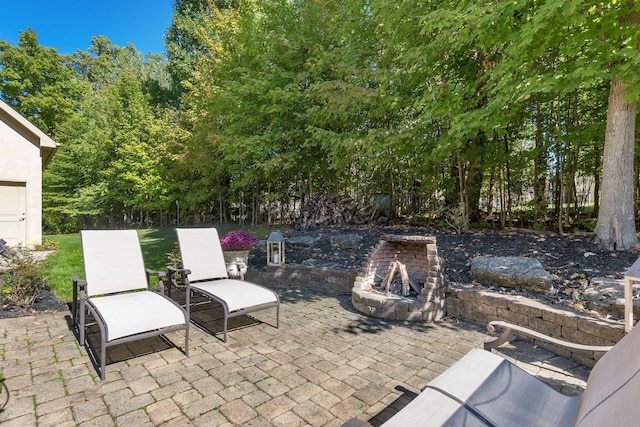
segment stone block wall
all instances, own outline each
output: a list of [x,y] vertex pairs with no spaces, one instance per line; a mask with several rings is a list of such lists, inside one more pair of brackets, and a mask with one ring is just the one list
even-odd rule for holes
[[444,298],[439,298],[430,300],[422,297],[414,298],[404,297],[397,295],[387,295],[371,292],[354,287],[352,291],[352,304],[356,310],[362,313],[373,317],[392,320],[407,321],[435,321],[439,320],[444,316],[445,310],[445,302]]
[[283,266],[267,266],[265,271],[248,271],[245,276],[245,280],[265,286],[275,290],[286,290],[293,289],[307,291],[305,290],[332,295],[351,295],[353,284],[356,277],[356,273],[338,271],[325,268],[310,267],[295,265],[285,265]]
[[[564,307],[553,307],[525,297],[498,294],[494,292],[471,288],[450,286],[446,292],[446,301],[447,315],[458,317],[486,327],[490,321],[500,320],[522,326],[553,337],[575,343],[606,346],[616,344],[624,335],[624,327],[622,323],[587,315],[579,311]],[[521,338],[530,341],[557,354],[591,368],[604,353],[569,349],[522,335]]]

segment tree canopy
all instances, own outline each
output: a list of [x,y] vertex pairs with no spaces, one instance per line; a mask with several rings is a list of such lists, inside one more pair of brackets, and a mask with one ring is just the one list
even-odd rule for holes
[[[378,212],[415,221],[444,220],[460,227],[516,224],[562,231],[575,227],[594,228],[603,246],[622,250],[635,245],[635,214],[638,206],[638,169],[634,154],[635,126],[619,133],[611,111],[624,111],[627,126],[635,125],[635,103],[640,95],[638,6],[634,1],[551,0],[483,1],[298,0],[228,1],[184,0],[174,2],[174,15],[165,40],[167,57],[143,56],[131,46],[119,47],[103,37],[95,37],[91,49],[66,56],[39,45],[34,30],[22,32],[17,47],[0,41],[0,96],[63,144],[45,176],[46,225],[52,230],[72,230],[85,224],[165,224],[178,222],[237,221],[292,221],[306,200],[325,193],[346,193],[363,204],[377,204]],[[625,171],[626,182],[621,188],[607,164],[619,164],[622,145],[629,164]],[[621,202],[603,201],[611,194],[629,196]]]

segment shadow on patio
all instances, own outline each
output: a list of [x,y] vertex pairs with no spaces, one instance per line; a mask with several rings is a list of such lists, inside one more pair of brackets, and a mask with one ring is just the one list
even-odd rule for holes
[[[272,313],[253,313],[256,320],[239,318],[229,329],[229,341],[225,344],[210,334],[218,328],[214,316],[205,329],[191,325],[190,358],[158,337],[108,349],[107,380],[101,381],[85,349],[80,347],[67,322],[68,312],[0,320],[0,352],[3,356],[2,370],[12,397],[0,418],[3,425],[73,425],[87,423],[98,425],[285,425],[337,426],[356,416],[378,426],[408,403],[425,385],[473,348],[480,348],[490,337],[476,326],[459,323],[410,324],[368,318],[354,311],[347,296],[334,297],[306,292],[290,291],[281,294],[281,327],[271,327]],[[566,393],[575,393],[582,388],[589,370],[521,340],[499,349],[501,354]],[[182,342],[180,333],[168,337],[179,346]]]

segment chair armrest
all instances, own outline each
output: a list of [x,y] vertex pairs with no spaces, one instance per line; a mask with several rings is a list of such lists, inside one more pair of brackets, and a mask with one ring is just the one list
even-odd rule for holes
[[573,349],[600,352],[608,352],[613,346],[596,346],[577,344],[551,337],[527,328],[501,321],[492,321],[487,325],[487,329],[491,332],[495,332],[497,327],[504,329],[502,333],[499,337],[492,341],[484,343],[484,349],[489,351],[507,342],[514,332],[517,332],[528,335],[534,338],[542,340],[564,347]]
[[186,293],[190,293],[190,288],[189,283],[188,276],[192,272],[188,269],[182,269],[171,266],[167,266],[167,279],[166,279],[168,286],[168,295],[171,296],[172,289],[175,285],[176,288],[179,287],[185,288]]
[[[171,266],[167,266],[167,274],[169,283],[177,286],[184,286],[188,275],[192,272],[188,269],[182,269]],[[175,280],[179,278],[181,280]]]
[[79,279],[79,277],[75,275],[73,277],[72,275],[73,286],[75,287],[86,288],[87,283],[85,279]]
[[158,283],[154,289],[154,291],[161,293],[164,293],[164,284],[166,280],[166,273],[162,271],[155,271],[151,269],[147,268],[145,270],[148,284],[150,281],[150,276],[155,275],[157,275],[158,279]]

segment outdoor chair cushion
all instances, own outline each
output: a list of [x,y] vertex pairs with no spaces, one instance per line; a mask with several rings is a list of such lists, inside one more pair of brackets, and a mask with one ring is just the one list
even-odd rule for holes
[[225,303],[229,312],[233,312],[248,307],[258,306],[258,305],[276,302],[276,298],[272,290],[257,286],[249,282],[233,279],[220,279],[216,280],[190,283],[191,289],[197,289],[216,296]]
[[[405,407],[383,424],[384,427],[429,426],[470,426],[481,425],[490,426],[547,427],[558,426],[597,427],[605,426],[632,427],[640,425],[640,405],[638,401],[640,394],[640,328],[636,327],[600,358],[590,373],[584,392],[579,396],[569,396],[562,394],[508,361],[488,351],[474,349],[426,386],[423,392]],[[353,420],[346,424],[354,427],[367,425],[365,421]],[[513,326],[503,322],[491,322],[507,329]],[[506,342],[501,337],[494,342]],[[516,327],[521,332],[524,328]],[[538,338],[540,334],[533,332]]]
[[106,326],[106,343],[120,338],[185,323],[184,313],[176,308],[173,303],[154,291],[141,291],[93,298],[87,300],[100,314]]
[[148,283],[145,271],[144,262],[138,236],[136,230],[82,230],[81,234],[85,279],[89,285],[87,289],[87,297],[131,291],[148,289]]

